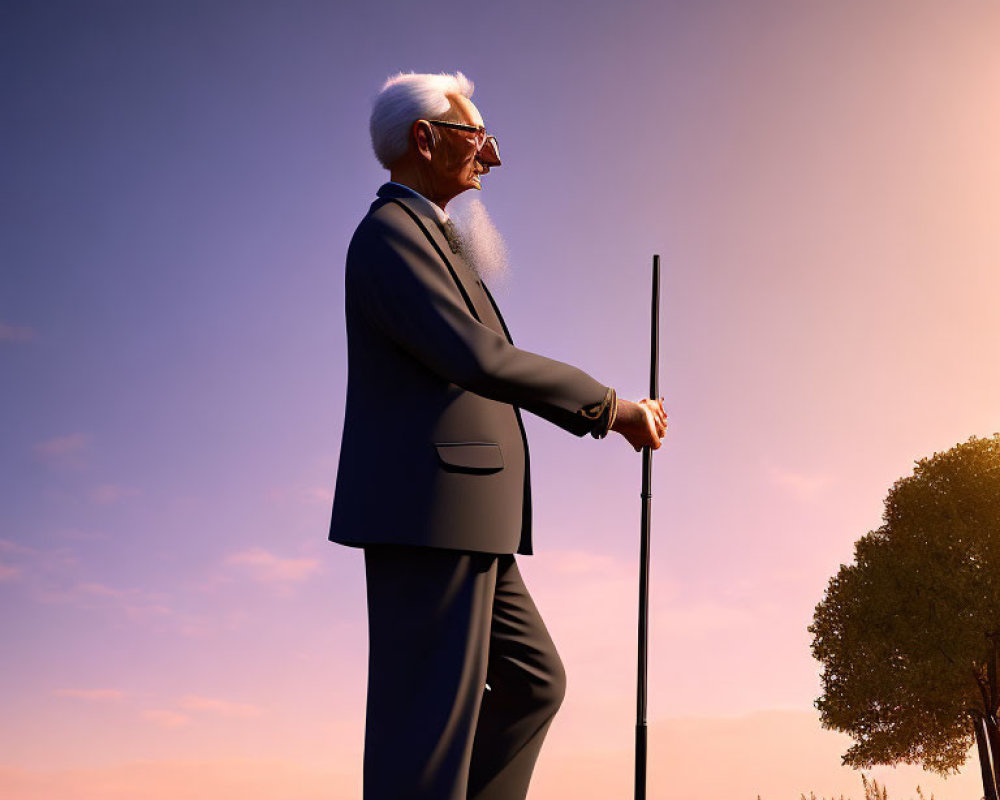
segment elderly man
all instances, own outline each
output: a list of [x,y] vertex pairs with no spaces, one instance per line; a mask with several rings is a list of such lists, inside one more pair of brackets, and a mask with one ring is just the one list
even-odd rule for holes
[[369,622],[369,661],[364,763],[364,800],[512,800],[525,797],[539,749],[565,690],[564,666],[520,576],[514,555],[532,553],[529,460],[521,409],[532,412],[578,436],[619,432],[635,449],[658,448],[667,423],[661,400],[628,401],[577,368],[515,347],[494,299],[474,269],[445,209],[457,194],[481,187],[481,176],[501,163],[497,146],[471,99],[473,84],[461,72],[454,75],[401,74],[389,79],[375,100],[370,127],[375,154],[391,175],[350,241],[345,276],[349,374],[345,418],[330,534],[331,541],[364,548]]

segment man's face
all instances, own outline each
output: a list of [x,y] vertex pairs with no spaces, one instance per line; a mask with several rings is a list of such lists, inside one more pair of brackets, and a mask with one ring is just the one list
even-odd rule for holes
[[[453,197],[469,189],[481,189],[480,175],[489,170],[477,158],[478,153],[474,133],[442,127],[436,129],[439,139],[432,163],[438,190],[443,195]],[[480,127],[484,124],[481,114],[473,103],[467,98],[461,95],[452,95],[448,97],[453,106],[441,119]]]

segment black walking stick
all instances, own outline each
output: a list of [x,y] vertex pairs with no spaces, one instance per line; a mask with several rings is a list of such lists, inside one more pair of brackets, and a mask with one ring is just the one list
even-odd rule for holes
[[[646,722],[647,696],[648,598],[651,492],[652,447],[647,446],[642,448],[641,531],[639,589],[637,697],[637,713],[635,733],[635,800],[646,800],[647,732]],[[649,397],[658,401],[658,332],[659,310],[659,255],[654,255],[652,271],[651,329],[650,352],[650,374]]]

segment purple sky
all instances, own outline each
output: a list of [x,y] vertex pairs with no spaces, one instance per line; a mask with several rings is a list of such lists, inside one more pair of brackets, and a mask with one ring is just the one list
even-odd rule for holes
[[[342,274],[346,243],[384,177],[366,138],[370,99],[393,71],[463,71],[478,84],[474,98],[505,157],[481,194],[511,251],[511,280],[495,292],[517,345],[576,365],[634,399],[646,389],[649,257],[663,256],[661,385],[673,427],[655,461],[650,716],[668,731],[779,710],[801,715],[774,736],[798,742],[810,717],[819,686],[805,628],[827,582],[861,535],[878,524],[885,490],[919,458],[999,428],[1000,154],[1000,6],[989,2],[732,2],[472,6],[446,3],[56,2],[7,4],[0,13],[0,205],[0,426],[0,632],[10,648],[0,689],[0,788],[17,800],[60,791],[107,799],[82,772],[58,785],[52,769],[123,775],[137,763],[157,764],[158,785],[185,786],[180,766],[200,759],[221,765],[213,799],[237,795],[224,764],[270,758],[292,770],[333,770],[316,782],[355,797],[363,726],[365,623],[362,565],[357,553],[326,542],[346,383]],[[558,759],[627,750],[631,737],[634,605],[640,460],[622,440],[577,439],[529,415],[537,552],[522,568],[567,664],[571,691],[542,758],[537,800],[555,796]],[[756,793],[860,792],[860,780],[837,767],[838,739],[823,786],[790,779],[782,762],[725,792]],[[300,798],[330,796],[303,779]],[[596,617],[607,637],[587,635]]]

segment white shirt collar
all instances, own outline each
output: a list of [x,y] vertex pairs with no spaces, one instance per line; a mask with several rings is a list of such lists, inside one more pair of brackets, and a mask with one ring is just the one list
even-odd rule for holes
[[400,187],[411,193],[416,198],[422,201],[428,205],[429,209],[437,218],[441,224],[448,222],[450,218],[446,212],[441,207],[434,203],[412,188],[403,184],[393,181],[389,181],[388,183],[395,186]]

